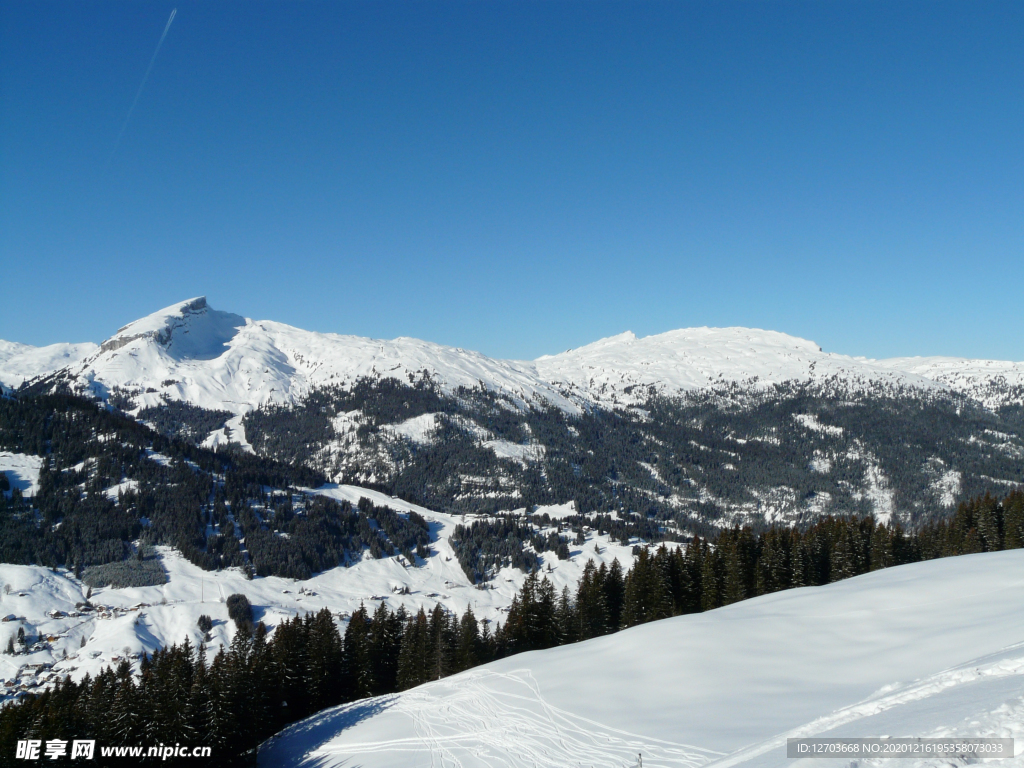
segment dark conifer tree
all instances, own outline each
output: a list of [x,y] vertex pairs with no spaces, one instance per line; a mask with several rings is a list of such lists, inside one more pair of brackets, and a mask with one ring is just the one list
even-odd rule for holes
[[568,587],[563,587],[555,611],[555,623],[557,635],[555,645],[575,643],[579,638],[579,619]]
[[608,631],[616,631],[622,624],[622,614],[625,590],[625,579],[621,565],[616,557],[605,574],[603,563],[599,571],[608,614]]
[[588,560],[577,587],[576,602],[576,615],[578,623],[577,637],[582,640],[600,636],[608,632],[609,622],[609,615],[603,581],[593,560]]
[[363,604],[353,612],[345,632],[342,654],[342,684],[343,698],[358,699],[373,695],[377,687],[373,677],[374,663],[372,641],[371,620]]
[[459,636],[455,667],[456,671],[462,671],[473,667],[480,663],[481,655],[481,640],[478,623],[471,607],[469,606],[459,622]]
[[724,581],[724,563],[720,550],[706,545],[702,554],[701,561],[702,568],[701,575],[701,610],[706,611],[722,606]]
[[623,626],[628,627],[672,616],[672,600],[662,569],[658,567],[657,559],[651,556],[646,547],[641,547],[635,561],[626,578],[622,618]]
[[1015,490],[1003,501],[1004,533],[1004,549],[1010,549],[1021,548],[1024,544],[1024,491]]
[[309,674],[309,705],[313,712],[337,704],[344,700],[344,693],[342,681],[342,641],[330,611],[324,608],[314,615],[307,615]]
[[421,608],[414,617],[410,617],[403,633],[398,665],[397,676],[399,690],[405,690],[421,684],[430,679],[428,671],[428,621],[425,611]]

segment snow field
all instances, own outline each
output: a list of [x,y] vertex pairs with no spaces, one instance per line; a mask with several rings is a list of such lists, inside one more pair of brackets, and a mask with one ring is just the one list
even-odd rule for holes
[[26,381],[47,374],[78,362],[93,354],[99,349],[98,345],[91,343],[73,344],[61,343],[40,347],[34,347],[14,342],[0,340],[0,392],[5,387],[14,389]]
[[[651,623],[579,644],[523,654],[397,695],[335,709],[291,728],[262,748],[261,766],[433,766],[634,765],[628,749],[637,744],[645,766],[705,764],[717,767],[788,765],[784,740],[791,735],[922,736],[945,733],[999,733],[1024,739],[1020,714],[1024,706],[1024,551],[1016,550],[932,561],[876,572],[826,586],[775,593],[709,612]],[[604,740],[609,733],[625,733],[624,743]],[[572,736],[561,747],[558,724]]]
[[42,457],[27,454],[15,453],[0,450],[0,472],[5,473],[12,489],[16,488],[26,495],[34,495],[38,490],[39,475],[42,464]]

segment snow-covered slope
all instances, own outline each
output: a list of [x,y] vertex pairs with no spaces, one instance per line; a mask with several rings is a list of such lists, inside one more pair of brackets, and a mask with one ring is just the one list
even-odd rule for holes
[[141,391],[136,401],[140,407],[162,404],[163,397],[238,414],[267,403],[293,403],[318,386],[348,386],[363,377],[388,377],[407,382],[428,373],[448,393],[460,387],[476,388],[483,385],[524,405],[540,398],[571,410],[576,407],[535,374],[530,365],[491,359],[479,353],[406,338],[387,341],[311,332],[271,321],[255,321],[212,309],[202,297],[171,306],[122,328],[116,335],[104,342],[97,353],[65,371],[75,386],[101,396],[116,388]]
[[877,572],[826,586],[775,593],[714,611],[652,623],[584,643],[516,656],[399,694],[344,705],[292,726],[263,747],[259,764],[268,768],[357,765],[367,768],[545,766],[634,766],[641,754],[644,766],[782,766],[787,764],[785,741],[788,736],[1024,736],[1024,550],[929,561]]
[[926,376],[858,358],[824,352],[813,342],[776,332],[743,328],[690,328],[639,338],[629,332],[595,342],[589,345],[535,361],[536,368],[543,379],[581,393],[596,401],[612,404],[642,401],[651,390],[670,395],[685,391],[738,382],[748,382],[763,385],[788,381],[822,381],[835,377],[853,385],[872,382],[932,387],[935,383]]
[[927,378],[959,392],[965,393],[989,406],[998,405],[1008,401],[1021,403],[1021,393],[1012,391],[1024,387],[1024,362],[980,360],[946,357],[911,357],[871,361],[874,365],[896,371],[906,372]]
[[40,347],[35,347],[14,342],[0,340],[0,390],[5,387],[14,389],[27,380],[50,373],[80,361],[98,350],[97,344],[83,343],[75,344],[61,343]]
[[[0,651],[21,627],[29,637],[45,637],[36,650],[16,655],[0,654],[0,700],[20,689],[16,685],[2,686],[3,681],[20,681],[32,689],[66,673],[76,680],[121,660],[189,639],[195,645],[203,639],[196,620],[205,613],[214,620],[210,653],[230,642],[235,627],[228,619],[225,598],[234,593],[245,594],[254,608],[255,618],[265,622],[271,631],[285,618],[327,608],[343,620],[364,603],[371,611],[383,601],[392,609],[429,610],[438,604],[461,615],[470,606],[479,619],[501,622],[527,576],[515,568],[503,568],[485,589],[476,589],[461,569],[449,539],[462,517],[438,513],[365,488],[331,485],[309,492],[356,503],[363,497],[401,512],[415,511],[431,523],[432,553],[416,566],[407,566],[400,557],[367,558],[350,566],[330,569],[303,581],[274,577],[246,578],[239,568],[205,572],[168,547],[158,547],[159,558],[169,580],[163,585],[132,588],[100,588],[93,591],[91,601],[99,610],[85,613],[75,608],[86,599],[87,587],[66,570],[0,563],[0,617],[11,617],[0,623]],[[610,564],[616,557],[626,570],[634,563],[631,548],[590,531],[583,545],[573,545],[569,560],[559,560],[552,551],[538,555],[543,573],[559,591],[566,586],[574,591],[588,560]],[[0,453],[0,469],[33,458]],[[43,663],[46,669],[30,669]]]
[[28,495],[33,495],[38,491],[39,483],[39,475],[43,460],[40,456],[4,451],[0,451],[0,471],[5,474],[12,489],[17,489]]

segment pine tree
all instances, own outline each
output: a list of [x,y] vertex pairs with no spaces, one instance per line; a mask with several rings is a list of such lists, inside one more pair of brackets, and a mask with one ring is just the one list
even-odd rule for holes
[[429,680],[436,680],[450,675],[455,667],[455,658],[457,642],[457,630],[453,620],[441,605],[437,604],[429,616],[428,629],[428,644]]
[[428,663],[428,621],[425,611],[421,608],[415,617],[410,617],[403,633],[397,673],[397,679],[399,690],[405,690],[426,682],[429,678],[427,669]]
[[302,619],[296,618],[282,622],[275,631],[271,652],[272,662],[278,687],[276,698],[278,711],[276,715],[280,724],[303,717],[310,713],[307,679],[309,675],[308,644],[308,630]]
[[109,716],[109,727],[106,734],[111,740],[111,744],[116,746],[131,745],[143,743],[145,724],[144,720],[145,710],[130,674],[121,674],[120,669],[117,676],[117,688],[114,694]]
[[701,586],[701,611],[716,609],[722,605],[722,595],[724,579],[724,565],[720,551],[716,549],[712,549],[706,544],[702,557]]
[[724,562],[724,580],[722,594],[723,604],[729,604],[747,599],[755,594],[755,564],[757,556],[756,545],[751,529],[747,525],[741,529],[738,526],[719,539]]
[[790,547],[791,539],[788,531],[773,528],[763,534],[760,556],[757,560],[756,573],[756,594],[766,594],[781,590],[791,588],[793,579]]
[[392,692],[397,688],[397,667],[406,615],[403,607],[393,613],[388,610],[386,603],[381,602],[371,619],[369,639],[374,695]]
[[1024,544],[1024,491],[1017,490],[1009,494],[1003,502],[1004,526],[1004,549],[1010,549],[1021,548]]
[[669,617],[672,610],[671,598],[662,571],[658,566],[655,558],[651,556],[646,548],[641,547],[633,566],[627,576],[625,586],[625,595],[622,614],[623,625],[627,627]]
[[609,619],[607,604],[603,584],[593,560],[588,560],[578,585],[576,598],[577,636],[582,640],[603,635],[608,631]]
[[987,493],[977,505],[975,515],[977,530],[983,551],[998,551],[1003,549],[1003,510],[997,499]]
[[481,643],[478,623],[471,607],[468,606],[459,623],[459,639],[456,657],[455,671],[462,671],[473,667],[480,663],[480,647]]
[[372,696],[376,687],[373,675],[374,668],[371,637],[371,621],[362,603],[357,611],[353,612],[344,636],[342,659],[342,668],[344,697],[348,699],[359,699]]
[[578,634],[579,620],[568,587],[563,587],[555,612],[555,621],[557,633],[555,645],[562,645],[576,642],[579,638]]
[[309,669],[308,673],[309,705],[313,712],[345,701],[342,680],[342,665],[343,657],[342,640],[330,611],[325,608],[312,616],[307,615],[308,649]]
[[604,563],[599,570],[599,573],[608,613],[608,631],[616,631],[622,624],[622,616],[625,588],[625,579],[620,562],[616,557],[605,573]]
[[557,616],[557,593],[548,578],[544,576],[537,588],[536,601],[533,612],[533,621],[534,627],[531,642],[532,647],[538,649],[545,649],[557,645],[559,634]]
[[687,546],[683,562],[684,576],[680,599],[679,612],[685,614],[701,611],[703,559],[704,545],[699,536],[695,536]]

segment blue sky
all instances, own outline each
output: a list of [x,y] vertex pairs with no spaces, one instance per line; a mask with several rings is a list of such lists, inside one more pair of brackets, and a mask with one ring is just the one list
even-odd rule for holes
[[[383,337],[414,336],[505,357],[532,358],[630,329],[640,335],[697,325],[764,327],[813,339],[830,351],[873,356],[935,354],[1024,359],[1024,3],[865,2],[313,2],[4,2],[0,4],[0,338],[35,344],[103,339],[125,323],[181,299],[206,294],[214,307],[315,330]],[[119,144],[117,138],[172,8],[178,11]]]

